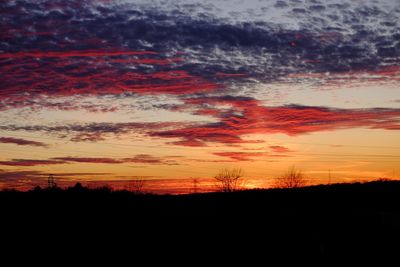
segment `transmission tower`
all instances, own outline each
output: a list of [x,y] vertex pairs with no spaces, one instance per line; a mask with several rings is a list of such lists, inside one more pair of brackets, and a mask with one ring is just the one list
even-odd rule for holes
[[53,174],[49,174],[48,179],[48,188],[52,188],[56,187],[56,184],[55,179]]

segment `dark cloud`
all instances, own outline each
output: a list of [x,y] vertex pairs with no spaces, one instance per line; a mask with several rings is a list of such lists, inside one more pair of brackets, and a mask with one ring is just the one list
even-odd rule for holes
[[0,165],[7,166],[30,167],[33,166],[52,165],[65,164],[68,162],[56,160],[45,160],[25,159],[11,159],[13,160],[4,161],[0,161]]
[[25,146],[29,146],[44,147],[48,147],[48,145],[42,142],[28,140],[19,138],[9,137],[0,137],[0,143],[17,144],[15,145]]
[[148,122],[140,123],[132,122],[130,123],[93,123],[57,125],[0,125],[0,130],[15,131],[40,132],[59,136],[60,137],[68,137],[72,141],[80,142],[81,141],[90,141],[94,142],[104,140],[106,136],[110,135],[135,134],[145,134],[150,131],[165,129],[173,129],[180,126],[189,125],[193,123],[169,122]]
[[15,180],[36,179],[44,179],[44,173],[43,173],[39,171],[22,171],[18,170],[16,171],[2,170],[0,168],[0,182],[3,183],[10,182],[14,182]]
[[135,156],[130,158],[108,158],[100,157],[102,158],[92,157],[58,157],[51,159],[64,162],[87,163],[104,164],[113,164],[134,163],[149,164],[172,165],[176,165],[178,164],[174,158],[175,157],[156,157],[151,155],[145,154],[139,154]]
[[88,112],[97,113],[115,112],[119,110],[121,106],[101,104],[102,103],[91,103],[87,101],[79,101],[79,98],[64,100],[54,99],[48,99],[39,96],[34,98],[22,98],[22,99],[18,97],[14,98],[13,97],[2,100],[0,100],[0,111],[4,111],[8,109],[15,108],[26,108],[26,107],[35,112],[39,111],[43,109],[55,110],[68,111],[72,111],[83,110]]
[[45,160],[27,159],[13,159],[5,161],[0,161],[0,165],[6,166],[21,167],[27,167],[49,165],[53,165],[75,163],[82,163],[105,164],[115,164],[132,163],[136,163],[154,165],[179,165],[179,162],[176,160],[180,157],[171,156],[161,157],[156,157],[151,155],[145,154],[139,154],[135,156],[130,158],[125,158],[85,157],[57,157]]
[[[322,3],[287,1],[277,1],[260,8],[265,12],[276,9],[283,10],[282,21],[272,21],[266,16],[259,15],[255,21],[248,11],[240,11],[248,18],[246,22],[219,16],[215,6],[199,2],[192,5],[170,4],[151,5],[133,2],[129,4],[119,5],[113,2],[99,4],[95,1],[68,1],[64,2],[54,1],[1,1],[0,8],[1,21],[0,26],[0,70],[2,78],[0,105],[3,109],[12,107],[18,102],[29,104],[29,99],[43,95],[53,97],[84,95],[120,95],[125,93],[182,95],[211,92],[239,83],[269,82],[287,78],[290,74],[305,73],[319,73],[374,72],[386,66],[395,66],[400,53],[398,18],[400,14],[400,9],[392,6],[387,1],[359,4],[348,1],[328,4]],[[297,27],[288,27],[284,20],[295,20]],[[375,22],[373,28],[368,26],[372,17]]]
[[66,162],[86,163],[91,163],[110,164],[119,164],[124,163],[124,161],[116,159],[108,158],[97,158],[79,157],[57,157],[52,159],[55,160]]

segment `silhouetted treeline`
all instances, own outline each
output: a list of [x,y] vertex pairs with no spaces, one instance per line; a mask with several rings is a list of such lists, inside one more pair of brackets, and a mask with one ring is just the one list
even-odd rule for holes
[[294,189],[249,190],[226,193],[213,193],[182,195],[166,195],[136,194],[126,191],[113,191],[109,188],[89,189],[79,184],[67,189],[52,188],[46,189],[36,188],[28,192],[6,191],[0,192],[0,205],[3,221],[10,224],[21,222],[56,225],[64,225],[62,231],[66,226],[75,225],[88,229],[92,225],[100,224],[104,227],[122,228],[139,243],[151,240],[166,247],[171,245],[170,240],[177,240],[180,249],[187,249],[191,246],[206,242],[208,253],[218,253],[219,249],[230,250],[232,254],[243,253],[258,258],[263,255],[278,256],[304,257],[320,263],[330,261],[340,256],[367,257],[374,255],[396,254],[400,238],[400,181],[377,181],[366,183],[341,184],[314,186]]
[[[133,216],[139,214],[145,214],[151,216],[223,216],[236,217],[244,215],[259,217],[263,217],[276,211],[284,211],[289,215],[293,214],[310,213],[322,214],[336,211],[347,212],[370,213],[381,212],[379,214],[400,211],[400,181],[375,181],[364,183],[338,184],[312,186],[294,189],[255,189],[226,193],[222,192],[182,195],[168,195],[138,194],[125,190],[114,191],[108,186],[90,189],[78,183],[74,186],[65,189],[57,188],[42,188],[38,187],[26,192],[21,192],[13,190],[4,190],[0,192],[0,203],[3,209],[11,211],[17,208],[23,210],[33,206],[37,207],[36,211],[45,210],[50,210],[55,213],[63,212],[63,208],[69,208],[78,213],[84,207],[93,212],[110,212],[117,213],[121,210],[123,215]],[[385,220],[381,223],[390,223]]]

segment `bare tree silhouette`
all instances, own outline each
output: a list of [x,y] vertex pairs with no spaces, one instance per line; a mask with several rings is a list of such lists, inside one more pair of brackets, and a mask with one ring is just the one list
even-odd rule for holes
[[136,194],[143,194],[146,181],[146,180],[141,177],[137,177],[129,182],[129,188],[128,186],[129,191],[131,191]]
[[302,171],[295,168],[295,166],[293,166],[288,169],[288,171],[281,176],[276,178],[275,181],[275,187],[278,188],[296,188],[305,186],[307,183],[307,181]]
[[242,177],[243,176],[243,172],[241,168],[236,168],[228,169],[230,168],[226,168],[221,170],[220,171],[214,178],[216,179],[217,183],[217,187],[223,192],[231,192],[235,191],[239,189],[240,181],[239,181]]

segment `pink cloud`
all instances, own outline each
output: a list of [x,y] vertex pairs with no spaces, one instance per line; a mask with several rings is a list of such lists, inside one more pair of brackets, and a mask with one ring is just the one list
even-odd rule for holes
[[288,148],[287,147],[274,145],[275,146],[269,146],[269,147],[273,152],[280,153],[284,153],[291,152],[293,151]]

